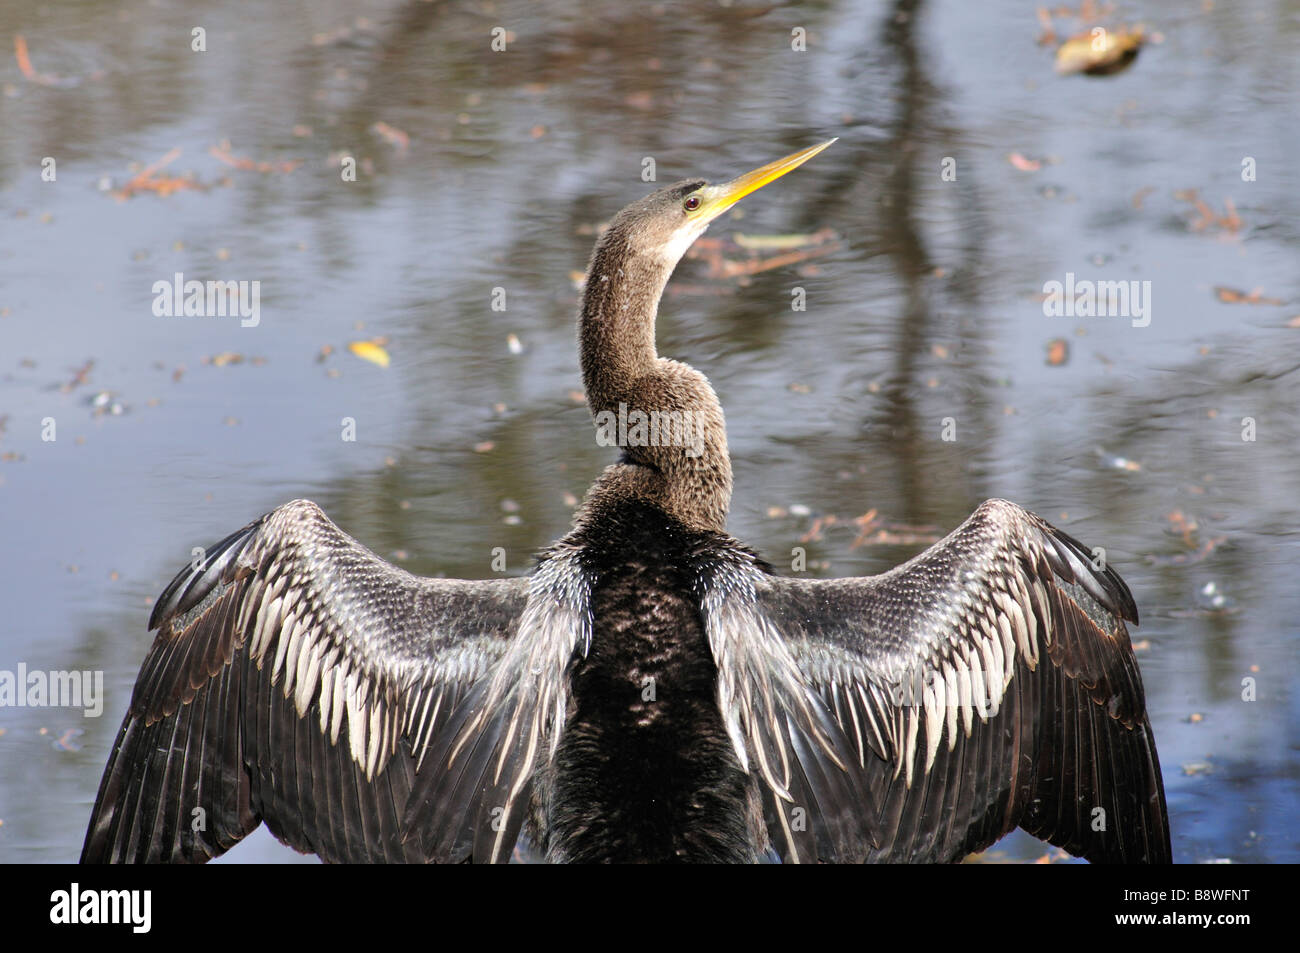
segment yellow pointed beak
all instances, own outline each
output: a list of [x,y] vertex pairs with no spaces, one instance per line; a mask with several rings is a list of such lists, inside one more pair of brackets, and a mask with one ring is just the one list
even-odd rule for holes
[[769,163],[729,181],[715,185],[706,186],[700,190],[704,200],[700,211],[709,220],[726,211],[744,197],[791,171],[826,149],[838,139],[834,138]]

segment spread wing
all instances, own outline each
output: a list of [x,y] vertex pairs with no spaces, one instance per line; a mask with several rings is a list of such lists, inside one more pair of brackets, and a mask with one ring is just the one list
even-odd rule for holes
[[[991,499],[945,539],[891,572],[868,578],[805,580],[768,576],[752,581],[755,608],[728,623],[720,611],[710,619],[714,651],[746,641],[762,679],[731,668],[732,697],[720,699],[748,750],[775,750],[792,764],[785,776],[836,779],[805,785],[807,795],[785,796],[769,782],[769,826],[785,833],[797,807],[811,816],[804,833],[772,838],[784,857],[814,853],[821,859],[945,863],[986,847],[1017,826],[1076,855],[1100,862],[1169,863],[1171,852],[1162,778],[1138,669],[1124,621],[1137,622],[1137,610],[1125,582],[1073,539],[1015,504]],[[823,730],[824,744],[807,744],[806,720],[782,700],[807,688],[819,698],[836,730]]]
[[[332,862],[506,859],[517,837],[537,749],[559,729],[551,715],[557,693],[563,705],[563,669],[518,670],[542,649],[571,654],[584,635],[580,620],[535,578],[478,582],[418,578],[385,562],[339,530],[315,504],[297,500],[275,510],[219,543],[201,564],[182,571],[160,596],[149,623],[159,632],[139,674],[130,706],[105,770],[83,848],[82,861],[204,861],[225,851],[264,821],[280,840]],[[413,810],[411,792],[420,784],[437,786],[443,801],[435,812]]]

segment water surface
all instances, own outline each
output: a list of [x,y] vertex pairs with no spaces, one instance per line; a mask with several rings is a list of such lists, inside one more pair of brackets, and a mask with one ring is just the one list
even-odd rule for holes
[[[0,6],[0,585],[0,668],[103,670],[107,700],[100,719],[64,709],[0,710],[0,861],[74,860],[103,766],[148,642],[148,605],[190,554],[289,498],[314,498],[345,531],[416,573],[488,577],[493,547],[506,547],[512,572],[568,527],[572,504],[611,456],[594,442],[575,360],[573,272],[584,268],[596,226],[645,190],[643,159],[654,158],[660,183],[698,174],[719,180],[833,134],[841,142],[713,227],[710,238],[834,230],[835,251],[738,280],[712,278],[703,259],[682,264],[660,313],[659,350],[707,372],[726,408],[737,483],[730,530],[782,566],[800,546],[819,575],[873,574],[907,558],[990,496],[1012,498],[1107,553],[1137,596],[1143,624],[1134,630],[1167,789],[1178,861],[1298,861],[1297,671],[1300,327],[1297,135],[1299,3],[1150,3],[1119,11],[1163,34],[1126,72],[1109,78],[1056,77],[1030,5],[1012,2],[881,3],[844,0],[807,6],[723,5],[346,3],[209,5],[200,16],[146,3]],[[260,281],[260,322],[155,317],[152,284],[174,276]],[[1046,317],[1044,283],[1079,279],[1150,282],[1150,319]],[[182,154],[165,169],[203,187],[115,200],[110,191],[174,148]],[[263,831],[227,855],[230,861],[298,860]],[[385,336],[392,366],[382,369],[346,353],[348,341]],[[1191,189],[1220,216],[1233,201],[1242,224],[1196,228]],[[863,540],[852,520],[871,510],[903,541]],[[1015,835],[997,846],[996,858],[1038,859],[1045,845]],[[8,49],[18,33],[47,84],[26,79]],[[228,139],[230,155],[272,164],[272,171],[234,168],[209,152]],[[1282,304],[1221,301],[1222,286]],[[1049,341],[1069,342],[1065,364],[1047,363]],[[342,181],[340,156],[358,160],[357,182]],[[510,30],[505,53],[489,48],[496,25]],[[190,49],[193,27],[206,29],[206,53]],[[340,439],[342,418],[356,420],[356,441]],[[793,288],[806,290],[807,311],[791,310]],[[41,181],[45,156],[56,159],[57,180]],[[807,30],[808,50],[790,49],[796,27]]]

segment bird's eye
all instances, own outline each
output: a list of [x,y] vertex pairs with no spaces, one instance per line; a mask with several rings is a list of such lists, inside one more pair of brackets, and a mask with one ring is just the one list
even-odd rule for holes
[[699,208],[701,203],[700,199],[698,195],[693,195],[684,200],[684,209],[687,211],[693,211]]

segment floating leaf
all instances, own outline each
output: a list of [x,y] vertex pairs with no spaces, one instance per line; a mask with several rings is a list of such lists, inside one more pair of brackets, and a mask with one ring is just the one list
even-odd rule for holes
[[767,235],[749,235],[737,233],[733,236],[735,243],[742,248],[754,251],[781,251],[823,244],[838,237],[832,230],[826,228],[809,234]]
[[1008,161],[1016,168],[1022,171],[1030,172],[1037,171],[1042,168],[1042,161],[1028,158],[1018,152],[1014,152],[1008,155]]
[[406,132],[385,122],[380,121],[373,124],[370,131],[380,137],[393,146],[399,156],[405,155],[409,149],[410,139]]
[[1063,75],[1078,73],[1097,76],[1114,74],[1127,68],[1136,57],[1145,39],[1143,27],[1139,25],[1130,30],[1124,25],[1112,31],[1099,26],[1071,37],[1058,48],[1056,56],[1056,71]]
[[1214,291],[1220,301],[1226,303],[1237,303],[1275,305],[1280,305],[1284,303],[1281,299],[1263,297],[1261,288],[1257,288],[1249,293],[1224,286],[1215,286]]
[[351,341],[347,347],[352,353],[362,359],[383,367],[388,367],[390,363],[390,356],[383,346],[371,340]]
[[140,191],[152,191],[164,197],[182,189],[203,189],[202,185],[188,178],[167,175],[161,176],[156,174],[182,154],[181,148],[174,148],[160,159],[144,168],[121,188],[110,193],[119,200],[125,200]]
[[1157,190],[1155,186],[1145,186],[1137,191],[1131,198],[1132,207],[1136,210],[1140,210],[1146,197]]
[[210,147],[209,154],[226,164],[237,169],[256,171],[262,173],[288,173],[302,165],[302,160],[286,160],[274,163],[267,161],[258,162],[246,157],[237,157],[231,154],[231,143],[227,140],[223,140],[219,145]]
[[72,752],[81,751],[82,745],[74,740],[84,734],[84,729],[76,728],[70,728],[63,731],[60,735],[53,743],[53,747],[57,750]]
[[41,85],[59,87],[67,87],[76,85],[79,81],[75,78],[37,72],[31,62],[25,37],[21,34],[15,34],[14,39],[15,55],[20,72],[26,80]]
[[1189,229],[1198,232],[1214,226],[1235,235],[1245,224],[1238,214],[1234,203],[1231,198],[1225,198],[1224,203],[1225,211],[1224,215],[1219,215],[1203,200],[1199,196],[1196,189],[1180,190],[1173,194],[1176,200],[1192,203],[1196,210],[1198,216],[1189,222]]

